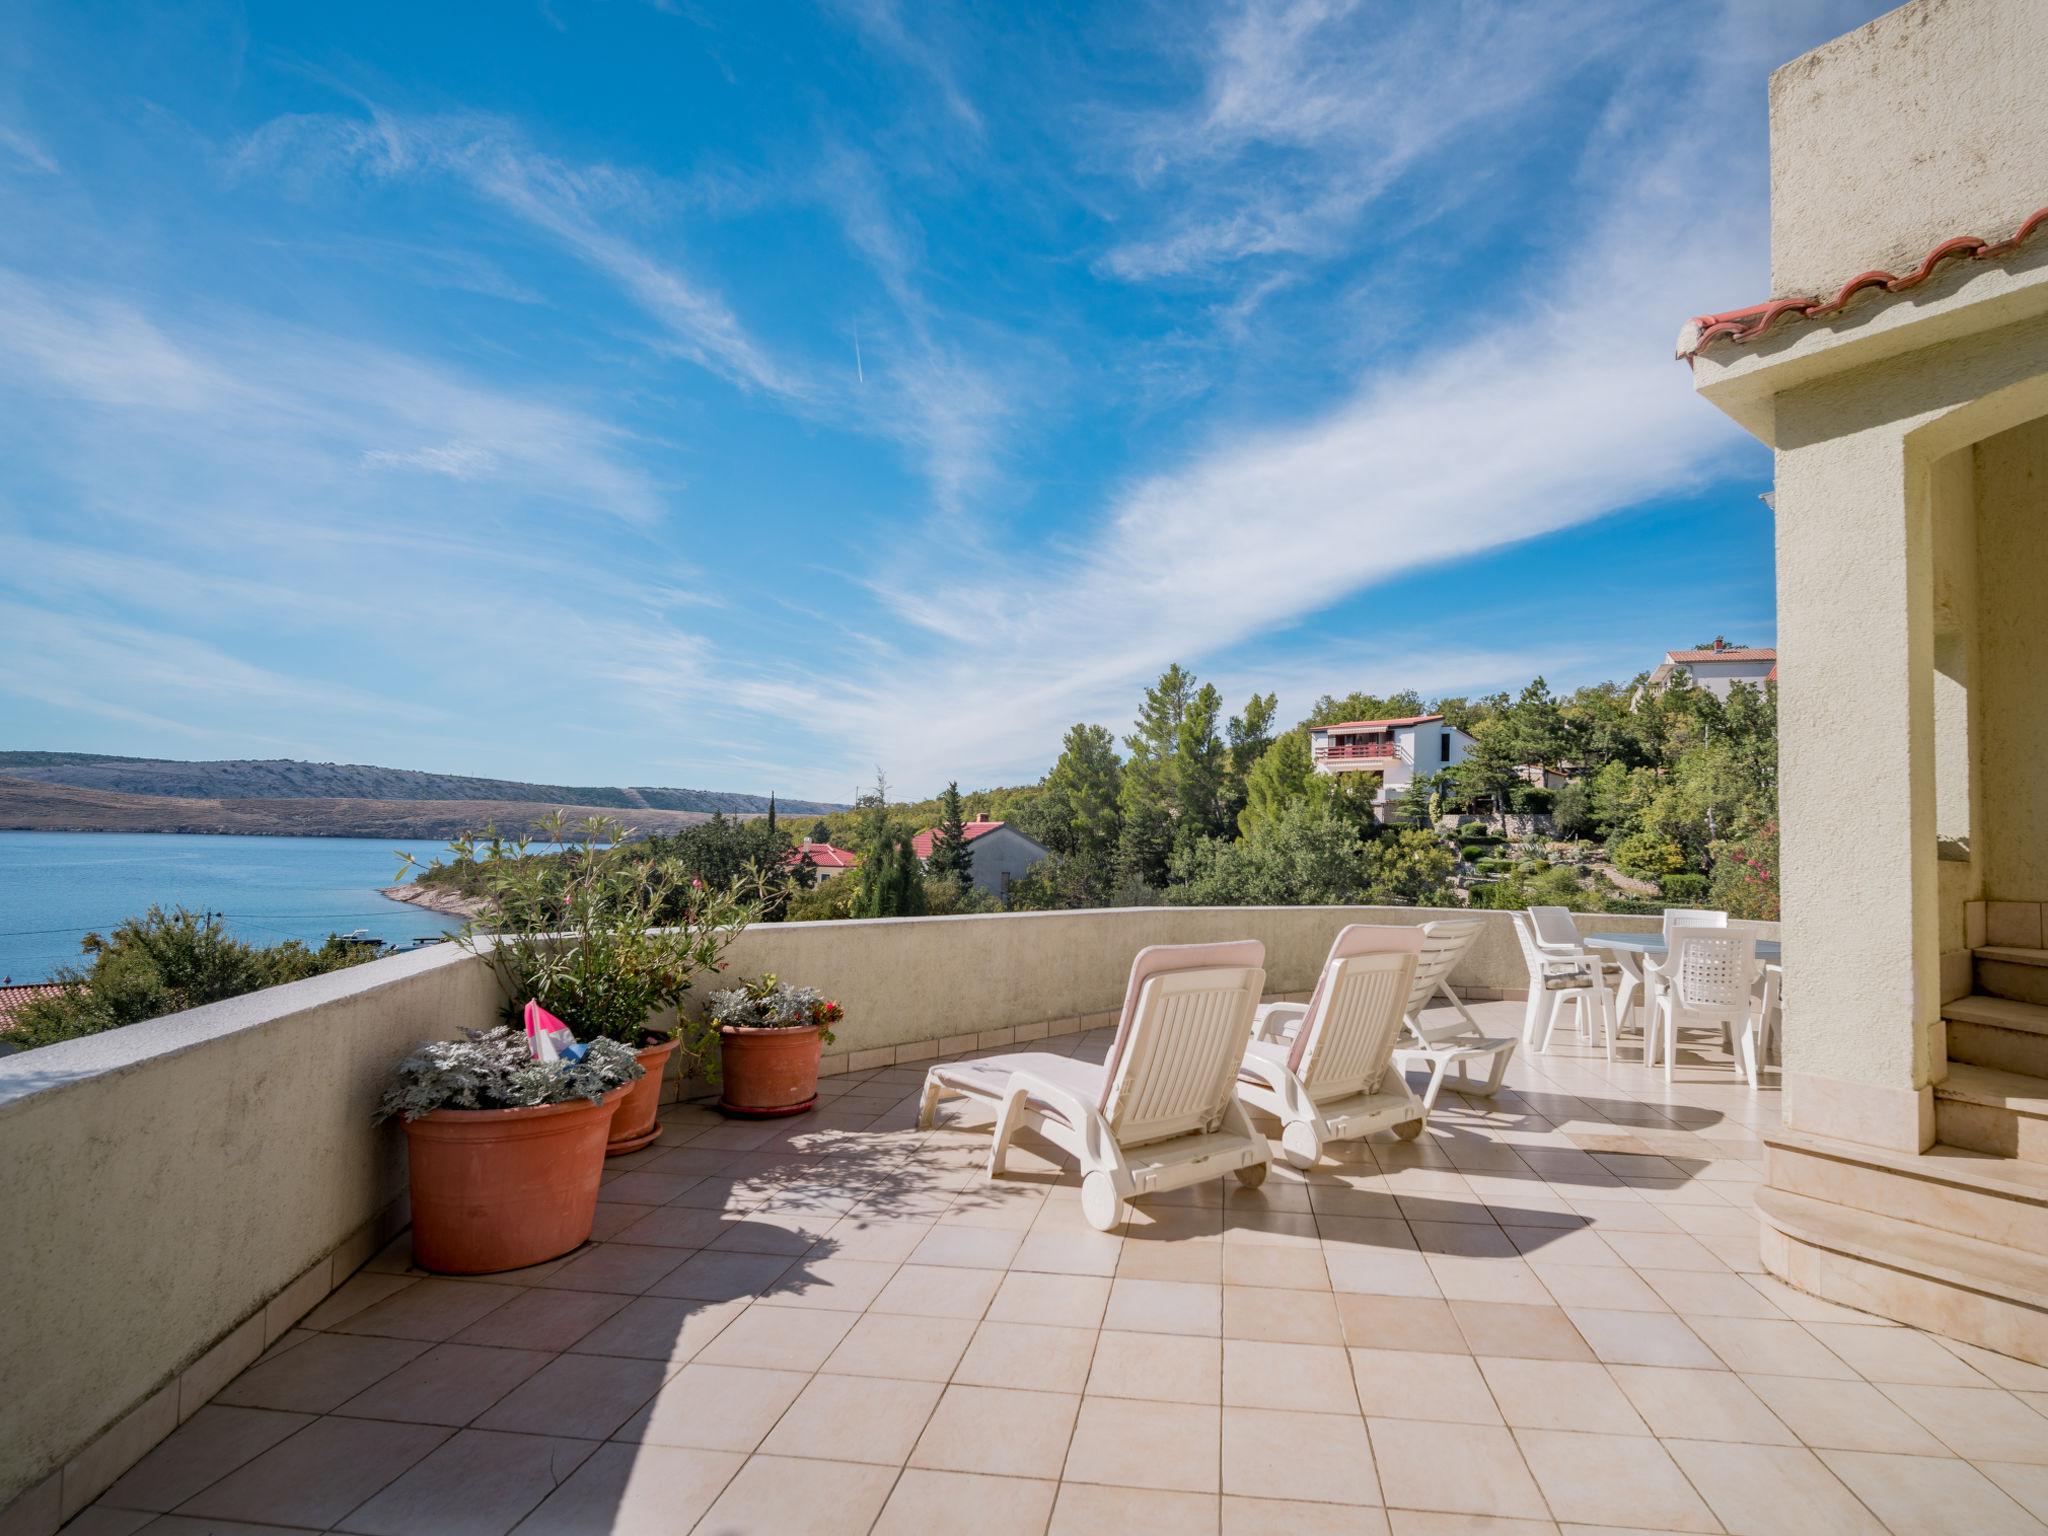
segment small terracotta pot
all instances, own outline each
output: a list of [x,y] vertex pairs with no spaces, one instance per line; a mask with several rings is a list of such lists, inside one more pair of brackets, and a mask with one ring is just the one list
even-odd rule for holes
[[620,1104],[612,1125],[606,1156],[616,1156],[640,1149],[659,1139],[663,1129],[658,1120],[662,1082],[668,1059],[679,1047],[679,1040],[672,1039],[636,1051],[636,1057],[646,1074],[617,1095]]
[[590,1238],[609,1127],[624,1095],[612,1093],[601,1104],[585,1101],[501,1110],[439,1110],[403,1124],[408,1143],[413,1259],[420,1267],[440,1273],[477,1274],[524,1268],[572,1251]]
[[822,1047],[820,1026],[796,1028],[721,1028],[722,1095],[717,1108],[727,1115],[754,1118],[801,1114],[814,1106],[817,1095],[817,1076]]

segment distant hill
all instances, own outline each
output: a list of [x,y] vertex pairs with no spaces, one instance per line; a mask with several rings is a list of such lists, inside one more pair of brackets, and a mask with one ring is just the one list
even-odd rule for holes
[[358,837],[422,840],[446,838],[490,824],[506,835],[524,832],[549,811],[564,809],[574,821],[595,814],[619,815],[642,833],[666,833],[709,819],[710,812],[616,807],[564,801],[279,797],[253,798],[128,794],[0,776],[0,831],[129,832]]
[[[349,764],[317,763],[285,759],[184,761],[60,752],[0,751],[0,776],[129,796],[235,801],[289,800],[404,802],[466,802],[575,807],[620,813],[635,821],[645,810],[750,815],[768,810],[766,795],[678,788],[552,785]],[[778,810],[794,815],[818,815],[845,808],[831,803],[779,799]]]

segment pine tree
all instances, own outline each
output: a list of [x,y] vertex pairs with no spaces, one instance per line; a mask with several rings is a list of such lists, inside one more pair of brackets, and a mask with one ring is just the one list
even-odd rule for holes
[[965,814],[957,782],[950,782],[941,798],[940,816],[933,834],[930,857],[926,862],[929,873],[935,877],[952,880],[963,889],[972,883],[973,857],[964,828]]
[[860,917],[914,916],[922,914],[926,908],[922,871],[910,838],[891,813],[885,777],[878,770],[875,788],[857,797],[859,860],[853,915]]
[[772,790],[767,811],[766,822],[768,830],[772,833],[777,829],[777,807],[775,794]]
[[1181,726],[1195,691],[1195,677],[1175,663],[1147,691],[1132,733],[1124,741],[1131,754],[1120,785],[1121,832],[1118,865],[1126,881],[1157,887],[1166,884],[1168,856],[1174,843],[1173,823],[1179,800],[1176,778]]

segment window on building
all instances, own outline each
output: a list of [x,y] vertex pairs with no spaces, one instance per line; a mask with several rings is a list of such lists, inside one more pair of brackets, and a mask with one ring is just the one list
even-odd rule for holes
[[1445,730],[1440,737],[1440,761],[1447,764],[1451,761],[1452,749],[1452,734]]

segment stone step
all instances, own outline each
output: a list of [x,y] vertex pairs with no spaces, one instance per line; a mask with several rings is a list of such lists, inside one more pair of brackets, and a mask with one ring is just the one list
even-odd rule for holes
[[1767,1135],[1770,1186],[1797,1194],[2005,1246],[2048,1254],[2048,1167],[1963,1147],[1938,1144],[1922,1154],[1891,1150],[1781,1128]]
[[2048,1006],[1978,993],[1949,1002],[1941,1011],[1947,1027],[1947,1055],[1951,1061],[2048,1079]]
[[2038,1006],[2048,1005],[2048,950],[2015,946],[1981,946],[1973,952],[1973,985],[1978,993]]
[[1754,1200],[1763,1225],[1762,1248],[1765,1266],[1795,1287],[1836,1302],[1894,1318],[1904,1318],[1947,1335],[2038,1364],[2048,1364],[2048,1257],[1783,1190],[1768,1187],[1758,1190]]
[[1947,1078],[1934,1088],[1937,1140],[1945,1144],[2036,1165],[2048,1165],[2048,1078],[1951,1061]]

